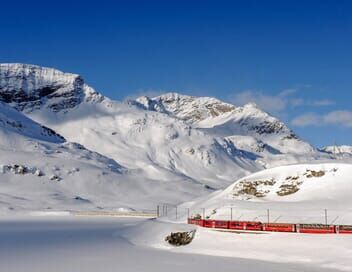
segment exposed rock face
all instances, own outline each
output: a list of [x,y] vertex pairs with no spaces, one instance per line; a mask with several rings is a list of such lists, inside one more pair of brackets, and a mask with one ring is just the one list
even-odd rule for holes
[[85,100],[103,100],[102,96],[89,87],[79,75],[64,73],[54,69],[25,64],[0,64],[0,100],[11,105],[18,110],[28,112],[45,107],[49,108],[53,111],[56,112],[75,107]]
[[166,109],[165,109],[163,104],[159,101],[158,100],[154,100],[146,96],[143,96],[138,98],[135,100],[131,100],[127,102],[131,104],[131,105],[135,105],[146,110],[155,111],[159,112],[166,113]]
[[45,174],[39,169],[35,167],[28,166],[16,164],[10,164],[6,165],[0,165],[0,173],[4,174],[9,172],[18,175],[23,175],[30,174],[35,175],[39,177],[45,176]]
[[325,175],[325,171],[323,170],[316,171],[308,169],[307,169],[306,173],[304,175],[308,178],[317,177],[321,177]]
[[259,197],[263,197],[267,195],[270,191],[265,188],[267,186],[271,186],[275,185],[276,182],[274,178],[266,180],[245,181],[241,181],[236,184],[233,189],[233,195],[236,196],[242,196],[244,195],[249,197],[252,196]]
[[280,190],[275,193],[280,196],[284,196],[296,193],[299,189],[298,185],[292,184],[283,184],[280,186]]
[[191,243],[194,237],[195,233],[194,229],[193,231],[187,232],[178,232],[172,233],[165,238],[165,242],[166,241],[170,244],[176,246],[182,246],[187,245]]

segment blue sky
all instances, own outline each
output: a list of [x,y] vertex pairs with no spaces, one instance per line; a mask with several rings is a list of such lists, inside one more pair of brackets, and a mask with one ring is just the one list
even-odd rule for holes
[[282,119],[303,138],[318,146],[331,144],[335,141],[339,144],[352,144],[352,15],[352,1],[320,1],[316,0],[296,1],[285,0],[277,1],[220,1],[165,0],[161,1],[71,1],[3,1],[1,5],[0,28],[0,62],[23,62],[58,68],[64,71],[82,74],[89,84],[106,95],[118,100],[140,94],[155,94],[168,91],[175,91],[187,94],[213,96],[238,104],[254,100],[259,106]]

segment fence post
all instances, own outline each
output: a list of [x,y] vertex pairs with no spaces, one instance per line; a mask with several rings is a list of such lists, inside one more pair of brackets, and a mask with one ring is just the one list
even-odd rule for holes
[[159,217],[159,205],[157,205],[157,217]]
[[328,213],[327,209],[324,210],[325,216],[325,225],[328,225]]
[[271,210],[267,209],[267,219],[268,225],[270,222],[270,211]]
[[205,217],[205,208],[202,208],[203,214],[203,218],[202,218],[204,221]]

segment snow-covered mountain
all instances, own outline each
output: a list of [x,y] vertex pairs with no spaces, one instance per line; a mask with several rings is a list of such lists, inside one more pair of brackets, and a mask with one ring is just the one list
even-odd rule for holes
[[[64,73],[54,69],[24,64],[0,64],[0,100],[23,113],[29,118],[47,127],[42,129],[59,133],[68,141],[78,143],[106,159],[112,161],[124,171],[112,175],[107,183],[114,187],[105,187],[115,199],[117,205],[136,207],[147,203],[153,205],[159,202],[179,203],[208,193],[215,189],[225,188],[235,180],[251,173],[271,166],[316,160],[325,160],[334,159],[336,155],[317,150],[308,143],[300,139],[282,122],[262,111],[253,104],[238,107],[213,98],[188,96],[171,93],[152,98],[143,97],[125,102],[112,101],[88,86],[79,75]],[[99,181],[102,187],[106,182],[104,175],[94,174],[82,184],[92,189]],[[112,204],[102,199],[104,194],[96,193],[95,199],[100,199],[105,206]],[[57,135],[59,140],[65,140]],[[91,199],[95,198],[89,193]]]
[[314,148],[309,144],[299,139],[297,135],[282,122],[259,109],[253,102],[240,107],[235,106],[210,97],[197,97],[182,95],[175,93],[168,93],[154,98],[142,97],[135,100],[144,108],[166,113],[170,116],[183,120],[194,127],[200,129],[213,136],[218,137],[229,137],[229,141],[234,140],[241,142],[239,138],[235,139],[230,136],[235,136],[250,137],[246,141],[256,140],[251,143],[258,146],[254,150],[260,149],[264,142],[268,145],[267,148],[277,153],[302,153],[313,152]]
[[326,152],[328,153],[340,155],[346,154],[344,155],[352,155],[352,146],[343,145],[339,146],[336,146],[336,145],[334,146],[327,146],[321,149],[321,150]]
[[45,107],[50,109],[54,112],[67,110],[76,106],[85,101],[100,101],[103,97],[85,84],[82,78],[78,75],[68,73],[64,73],[55,69],[39,67],[39,66],[23,64],[0,64],[0,100],[21,111],[28,112]]
[[168,93],[157,97],[151,98],[145,96],[138,98],[134,101],[130,101],[129,103],[143,109],[162,113],[172,118],[183,121],[196,130],[201,131],[217,140],[227,149],[230,154],[240,155],[252,160],[257,164],[266,168],[284,164],[290,164],[298,162],[308,162],[313,160],[332,159],[334,155],[321,152],[300,138],[282,122],[276,118],[259,109],[254,103],[250,103],[243,106],[235,106],[210,97],[198,97],[183,95],[175,93]]

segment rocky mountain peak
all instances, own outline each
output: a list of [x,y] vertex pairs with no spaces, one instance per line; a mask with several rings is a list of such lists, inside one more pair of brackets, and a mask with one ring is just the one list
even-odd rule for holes
[[28,64],[12,63],[0,64],[0,100],[21,111],[29,112],[44,107],[50,108],[52,111],[56,112],[67,109],[72,108],[76,106],[85,100],[96,101],[102,100],[104,97],[95,91],[86,84],[81,76],[69,73],[65,73],[55,69],[42,67]]
[[160,101],[152,99],[147,96],[142,96],[133,101],[129,101],[130,104],[135,105],[146,110],[153,111],[161,112],[165,113],[166,111],[163,105]]
[[211,117],[216,117],[233,111],[236,107],[230,104],[221,101],[215,98],[207,97],[199,97],[184,95],[177,93],[168,93],[152,98],[144,97],[140,97],[135,100],[144,105],[144,109],[151,110],[167,113],[172,116],[181,119],[190,123],[193,123],[201,121]]

